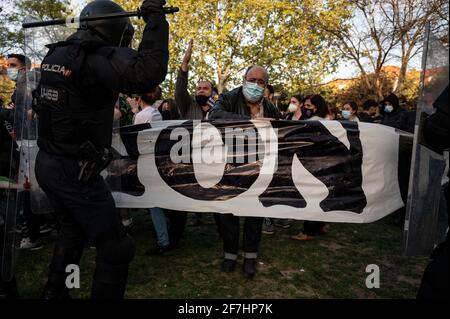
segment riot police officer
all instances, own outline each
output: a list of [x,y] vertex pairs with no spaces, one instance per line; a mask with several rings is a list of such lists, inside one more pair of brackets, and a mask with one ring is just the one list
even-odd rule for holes
[[[61,225],[50,266],[48,279],[42,297],[48,299],[69,297],[65,282],[67,265],[79,263],[83,247],[88,241],[97,248],[96,264],[91,293],[91,298],[123,298],[126,286],[129,264],[134,257],[135,249],[134,241],[126,233],[116,212],[114,200],[99,172],[109,163],[111,142],[114,105],[120,93],[144,93],[157,86],[166,78],[168,59],[168,24],[162,10],[165,0],[145,0],[140,8],[146,25],[138,51],[129,48],[134,30],[128,18],[81,22],[78,30],[65,41],[49,45],[49,50],[41,65],[41,80],[34,95],[36,100],[34,108],[39,117],[38,136],[39,152],[37,156],[35,172],[39,184],[48,197],[59,218]],[[90,16],[124,11],[119,5],[107,0],[95,0],[84,7],[80,16]]]

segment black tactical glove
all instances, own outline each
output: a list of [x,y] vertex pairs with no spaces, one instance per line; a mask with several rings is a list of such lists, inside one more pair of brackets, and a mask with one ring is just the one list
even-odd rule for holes
[[149,18],[152,14],[161,14],[165,15],[162,9],[166,2],[165,0],[145,0],[142,5],[140,9],[143,20],[148,24]]

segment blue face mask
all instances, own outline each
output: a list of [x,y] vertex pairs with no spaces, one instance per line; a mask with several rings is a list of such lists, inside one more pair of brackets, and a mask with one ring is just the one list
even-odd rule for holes
[[348,120],[351,116],[351,112],[347,110],[343,110],[341,113],[343,118],[344,119]]
[[17,81],[18,75],[18,71],[20,71],[16,68],[8,68],[7,70],[7,74],[10,79],[14,81]]
[[245,98],[248,102],[253,103],[260,101],[262,99],[264,92],[264,88],[255,83],[247,82],[245,82],[243,86],[243,94]]
[[394,107],[392,105],[388,104],[386,106],[385,104],[384,111],[387,113],[391,113],[393,111]]

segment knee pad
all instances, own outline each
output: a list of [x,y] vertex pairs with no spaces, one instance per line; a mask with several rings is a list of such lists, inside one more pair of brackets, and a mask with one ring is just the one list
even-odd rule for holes
[[106,264],[115,265],[120,265],[127,264],[131,262],[135,255],[135,243],[131,236],[124,234],[126,235],[119,239],[108,239],[97,245],[97,257],[99,261]]

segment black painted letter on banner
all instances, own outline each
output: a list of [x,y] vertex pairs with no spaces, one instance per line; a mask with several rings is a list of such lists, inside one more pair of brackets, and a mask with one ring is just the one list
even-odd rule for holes
[[350,211],[361,214],[367,203],[366,197],[362,188],[362,161],[363,155],[357,122],[341,122],[346,131],[350,146],[350,150],[334,136],[318,121],[295,122],[291,121],[275,121],[271,124],[278,130],[278,167],[269,186],[259,198],[264,207],[269,207],[275,205],[285,205],[300,208],[306,207],[306,201],[297,189],[292,178],[292,165],[294,156],[297,156],[301,163],[312,175],[325,184],[329,192],[328,196],[319,204],[324,212],[336,210]]

